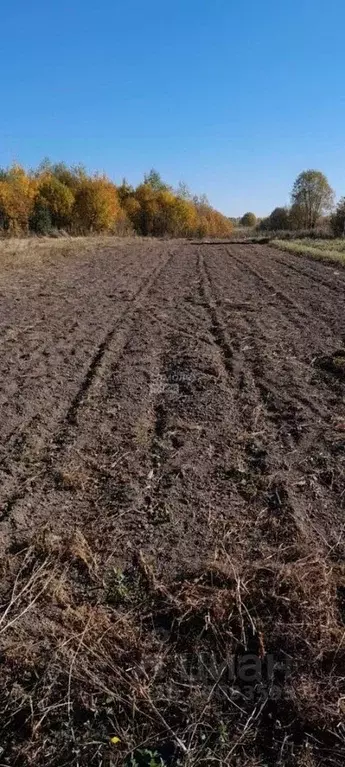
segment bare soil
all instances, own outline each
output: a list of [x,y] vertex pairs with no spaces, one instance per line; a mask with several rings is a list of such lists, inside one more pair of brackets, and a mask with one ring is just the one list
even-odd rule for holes
[[[69,255],[53,254],[36,264],[8,263],[0,267],[1,379],[0,502],[1,598],[0,631],[0,765],[179,765],[343,765],[345,760],[345,540],[345,271],[261,245],[201,244],[136,240],[114,244],[110,241]],[[245,663],[254,663],[256,673],[243,672]]]

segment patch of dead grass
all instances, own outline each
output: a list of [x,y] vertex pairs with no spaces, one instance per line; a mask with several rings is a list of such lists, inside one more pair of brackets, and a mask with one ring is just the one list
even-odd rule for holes
[[[186,573],[168,585],[158,580],[153,566],[138,552],[125,576],[126,596],[115,605],[108,603],[107,572],[80,530],[71,539],[58,537],[46,529],[3,561],[0,625],[0,707],[2,763],[14,765],[131,765],[131,758],[146,748],[159,754],[163,765],[236,765],[240,767],[280,764],[303,767],[343,765],[345,757],[345,739],[342,727],[344,694],[345,630],[337,593],[345,582],[344,567],[306,556],[293,562],[234,562],[224,553],[199,572]],[[250,658],[258,664],[256,678],[240,674]],[[115,735],[120,739],[116,746],[110,741]]]
[[51,259],[62,258],[68,258],[74,255],[83,254],[99,248],[113,246],[119,248],[126,247],[132,238],[125,237],[121,238],[113,235],[73,236],[64,235],[55,238],[43,236],[41,237],[35,236],[24,238],[0,238],[0,275],[2,269],[15,268],[19,269],[41,267]]

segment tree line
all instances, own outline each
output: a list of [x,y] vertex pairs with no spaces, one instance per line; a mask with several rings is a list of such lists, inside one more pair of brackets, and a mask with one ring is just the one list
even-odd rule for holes
[[134,233],[145,236],[194,237],[227,237],[234,227],[230,220],[212,207],[205,196],[193,196],[185,184],[180,183],[177,191],[165,183],[157,171],[151,170],[135,189],[125,179],[118,186],[104,174],[89,174],[82,165],[69,166],[64,163],[54,163],[44,160],[37,169],[28,171],[16,164],[6,169],[0,169],[0,231],[13,235],[22,235],[32,232],[43,235],[59,230],[82,235],[91,233],[112,232],[119,235]]
[[334,202],[335,196],[327,178],[322,172],[315,170],[307,170],[298,175],[291,193],[291,207],[276,207],[267,218],[257,220],[255,214],[248,212],[240,219],[240,226],[251,227],[257,226],[258,230],[269,231],[288,230],[292,231],[305,230],[314,230],[321,223],[326,223],[335,236],[345,235],[345,197],[341,199],[335,208]]

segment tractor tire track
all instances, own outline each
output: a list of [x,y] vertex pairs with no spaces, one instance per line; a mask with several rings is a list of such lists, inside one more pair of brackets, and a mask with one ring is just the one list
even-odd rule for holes
[[[71,430],[78,427],[78,415],[86,400],[89,392],[98,374],[105,355],[116,336],[122,336],[117,353],[121,354],[126,344],[128,333],[126,335],[126,324],[130,323],[144,299],[172,258],[172,253],[168,252],[163,261],[146,276],[134,293],[123,312],[118,316],[116,325],[106,332],[102,340],[98,345],[84,373],[82,380],[72,401],[61,420],[61,425],[57,429],[54,436],[50,438],[50,444],[45,447],[35,464],[34,471],[25,471],[19,478],[13,477],[16,484],[15,490],[9,493],[2,499],[1,506],[2,514],[1,519],[7,519],[15,507],[18,501],[22,501],[28,492],[31,492],[31,483],[37,476],[42,485],[49,474],[59,452],[63,450],[64,444],[68,438]],[[30,421],[28,426],[36,424],[38,419],[34,416]],[[27,438],[27,428],[24,434]]]

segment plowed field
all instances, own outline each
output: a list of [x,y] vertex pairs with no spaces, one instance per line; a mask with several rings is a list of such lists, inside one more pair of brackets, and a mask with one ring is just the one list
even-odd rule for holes
[[[0,404],[0,546],[2,557],[0,636],[1,764],[78,765],[157,765],[343,765],[345,760],[345,566],[345,270],[262,246],[133,240],[113,245],[110,241],[66,258],[55,256],[33,267],[13,264],[0,270]],[[247,676],[240,665],[255,662]]]

